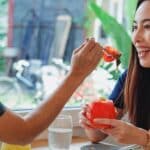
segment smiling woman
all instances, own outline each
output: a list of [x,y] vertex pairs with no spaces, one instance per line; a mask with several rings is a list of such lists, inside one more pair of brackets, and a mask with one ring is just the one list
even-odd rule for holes
[[[133,34],[132,39],[133,43],[136,48],[138,54],[139,60],[140,65],[146,68],[150,68],[150,42],[149,44],[150,38],[150,17],[149,13],[150,5],[145,5],[147,4],[140,6],[136,13],[134,22],[133,27]],[[148,1],[144,3],[148,3],[146,4],[150,3]]]
[[[93,129],[82,114],[82,124],[87,130],[86,131],[91,140],[94,142],[101,140],[108,134],[112,135],[116,139],[121,143],[137,144],[149,147],[149,134],[147,130],[150,128],[150,124],[149,120],[150,116],[149,107],[149,92],[150,88],[149,71],[149,61],[145,54],[146,54],[148,49],[139,48],[140,52],[142,52],[142,56],[137,54],[138,46],[136,47],[137,43],[142,43],[141,46],[148,46],[147,39],[147,33],[143,31],[148,29],[147,27],[142,30],[137,17],[136,20],[136,30],[134,30],[133,43],[135,47],[132,50],[131,62],[129,68],[118,81],[117,85],[109,99],[112,99],[118,110],[120,116],[127,110],[129,114],[132,125],[119,120],[97,120],[99,124],[109,124],[113,126],[110,130],[102,130],[102,134],[99,129]],[[76,90],[81,84],[85,86],[85,90],[89,90],[94,89],[91,85],[83,83],[84,79],[96,68],[103,55],[103,48],[93,39],[87,39],[79,48],[75,49],[72,56],[71,65],[65,76],[53,76],[51,82],[46,82],[54,89],[54,81],[59,82],[62,77],[64,78],[54,91],[48,89],[51,94],[41,102],[39,106],[28,115],[22,117],[12,111],[2,104],[1,105],[0,129],[0,140],[8,143],[19,144],[23,145],[31,142],[34,138],[51,124],[55,118],[57,116]],[[13,46],[19,45],[24,58],[28,59],[33,58],[37,58],[44,59],[43,63],[46,62],[47,55],[50,49],[51,31],[54,31],[53,28],[49,29],[49,24],[50,26],[56,21],[46,20],[52,18],[48,15],[52,15],[53,15],[53,11],[48,10],[54,10],[49,7],[51,3],[41,0],[40,3],[33,3],[32,7],[29,2],[35,2],[30,0],[24,1],[14,1],[16,5],[15,10],[19,10],[19,15],[23,13],[24,18],[17,15],[10,14],[13,16],[18,18],[21,24],[11,26],[15,28],[13,40]],[[59,1],[60,5],[55,1],[51,0],[50,2],[55,2],[54,6],[63,6],[65,3],[69,5],[67,11],[63,8],[63,12],[71,14],[70,11],[75,10],[73,13],[77,18],[73,29],[71,30],[74,36],[67,42],[73,41],[75,45],[82,41],[83,37],[83,28],[79,27],[81,22],[77,19],[84,19],[78,14],[83,11],[83,5],[72,5],[77,3],[73,0],[71,4],[66,1]],[[146,5],[150,5],[150,1],[144,1],[137,10],[137,15],[139,10],[145,9]],[[40,16],[46,23],[46,30],[40,23],[38,12],[41,11]],[[62,64],[57,61],[57,71],[61,71]],[[68,60],[72,51],[66,51],[67,55],[65,55]],[[18,38],[20,40],[15,40],[16,36],[15,33],[22,36]],[[28,11],[26,12],[25,6],[29,7]],[[74,112],[75,116],[77,117],[77,111]],[[24,105],[24,101],[21,105],[19,102],[19,106]],[[35,12],[36,8],[41,10]],[[59,15],[54,13],[53,17]],[[74,94],[81,94],[80,89],[79,92]],[[74,111],[69,108],[70,113]],[[141,32],[143,36],[138,36]],[[56,75],[56,69],[53,73]],[[125,132],[130,129],[131,132]],[[25,5],[17,5],[21,3]],[[76,8],[69,7],[71,5]],[[41,16],[45,14],[49,16]],[[101,72],[100,76],[104,76]],[[124,90],[125,86],[125,94],[123,94]],[[85,96],[85,92],[81,96]],[[42,10],[47,10],[46,13]],[[77,31],[74,35],[74,30]],[[44,2],[43,6],[40,4]],[[49,4],[48,7],[44,5]],[[84,97],[79,98],[83,100]],[[40,42],[41,38],[43,42]],[[38,50],[36,49],[38,44]],[[134,138],[138,136],[138,139]],[[34,5],[35,9],[32,8]],[[32,76],[34,81],[35,78]],[[81,102],[78,106],[80,106]],[[71,39],[78,39],[76,40]]]
[[[144,150],[150,150],[150,134],[148,130],[150,130],[150,110],[149,112],[150,103],[149,99],[150,99],[150,58],[150,12],[149,14],[150,6],[150,0],[139,0],[135,16],[132,35],[132,41],[133,43],[131,51],[130,63],[127,71],[125,71],[119,79],[112,93],[109,97],[114,103],[118,111],[118,115],[116,119],[97,118],[94,123],[101,124],[105,124],[113,126],[109,129],[98,129],[92,128],[92,125],[86,117],[85,115],[87,110],[91,111],[88,106],[81,111],[80,122],[83,128],[84,127],[87,134],[89,138],[92,142],[97,142],[103,140],[107,135],[111,135],[116,140],[120,143],[129,144],[136,144],[143,147]],[[130,123],[124,121],[118,119],[127,112],[129,113],[129,117]]]

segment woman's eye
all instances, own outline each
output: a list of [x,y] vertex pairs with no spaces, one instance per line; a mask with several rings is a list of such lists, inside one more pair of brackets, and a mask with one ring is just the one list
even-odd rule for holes
[[150,25],[144,25],[145,30],[146,29],[150,29]]

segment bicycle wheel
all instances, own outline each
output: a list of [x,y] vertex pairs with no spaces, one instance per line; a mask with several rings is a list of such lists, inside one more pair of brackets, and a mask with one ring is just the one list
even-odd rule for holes
[[15,79],[8,77],[0,77],[0,100],[5,104],[6,104],[10,106],[12,106],[16,105],[16,103],[22,99],[22,93],[21,89],[19,85],[16,81]]

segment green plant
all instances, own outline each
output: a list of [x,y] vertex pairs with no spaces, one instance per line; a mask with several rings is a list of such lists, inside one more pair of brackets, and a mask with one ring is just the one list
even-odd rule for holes
[[126,0],[125,3],[125,13],[127,17],[126,16],[127,23],[128,21],[127,27],[127,29],[130,33],[132,29],[133,20],[135,12],[136,6],[138,0]]
[[[114,44],[114,45],[122,54],[121,59],[121,63],[123,67],[123,68],[127,68],[128,65],[129,55],[131,47],[131,38],[124,26],[118,23],[118,22],[115,18],[110,15],[104,10],[100,7],[93,1],[89,1],[88,6],[93,13],[94,11],[95,16],[100,20],[104,31],[111,39]],[[130,14],[127,15],[130,21],[129,25],[127,26],[130,26],[133,18],[133,13],[134,15],[135,8],[137,1],[137,0],[132,1],[132,4],[130,3],[131,1],[128,0],[126,4],[126,10],[130,10],[132,9],[132,12],[130,11]]]
[[[94,21],[96,18],[95,14],[90,12],[92,11],[87,7],[86,6],[84,17],[84,22],[83,26],[85,30],[87,38],[88,37],[92,37],[93,35],[92,36],[93,31]],[[94,0],[93,0],[94,2],[96,1]]]

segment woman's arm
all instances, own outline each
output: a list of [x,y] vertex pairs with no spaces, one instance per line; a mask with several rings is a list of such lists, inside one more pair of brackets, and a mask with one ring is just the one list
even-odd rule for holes
[[56,90],[47,100],[43,101],[43,103],[30,114],[24,118],[22,118],[18,115],[7,109],[6,110],[4,114],[0,117],[0,140],[8,143],[21,144],[25,144],[29,143],[41,132],[49,126],[49,125],[55,118],[72,95],[76,88],[81,84],[85,77],[89,75],[95,68],[99,62],[102,56],[102,51],[100,45],[93,40],[95,39],[91,39],[91,40],[86,41],[82,46],[74,51],[71,64],[71,68],[68,74],[65,79],[62,83]]
[[111,119],[97,119],[96,118],[95,123],[104,124],[108,124],[112,126],[112,128],[108,129],[104,129],[103,132],[108,135],[111,135],[117,142],[125,144],[135,144],[143,146],[145,146],[147,142],[147,133],[149,132],[141,128],[139,128],[129,123],[125,122],[121,120]]
[[82,81],[80,78],[72,76],[73,75],[68,75],[59,88],[55,91],[53,95],[50,96],[48,100],[43,101],[43,103],[31,113],[23,118],[11,111],[7,109],[5,113],[0,117],[0,140],[3,141],[16,144],[24,144],[29,143],[41,132],[48,127],[48,126],[54,119],[71,95],[76,88]]

